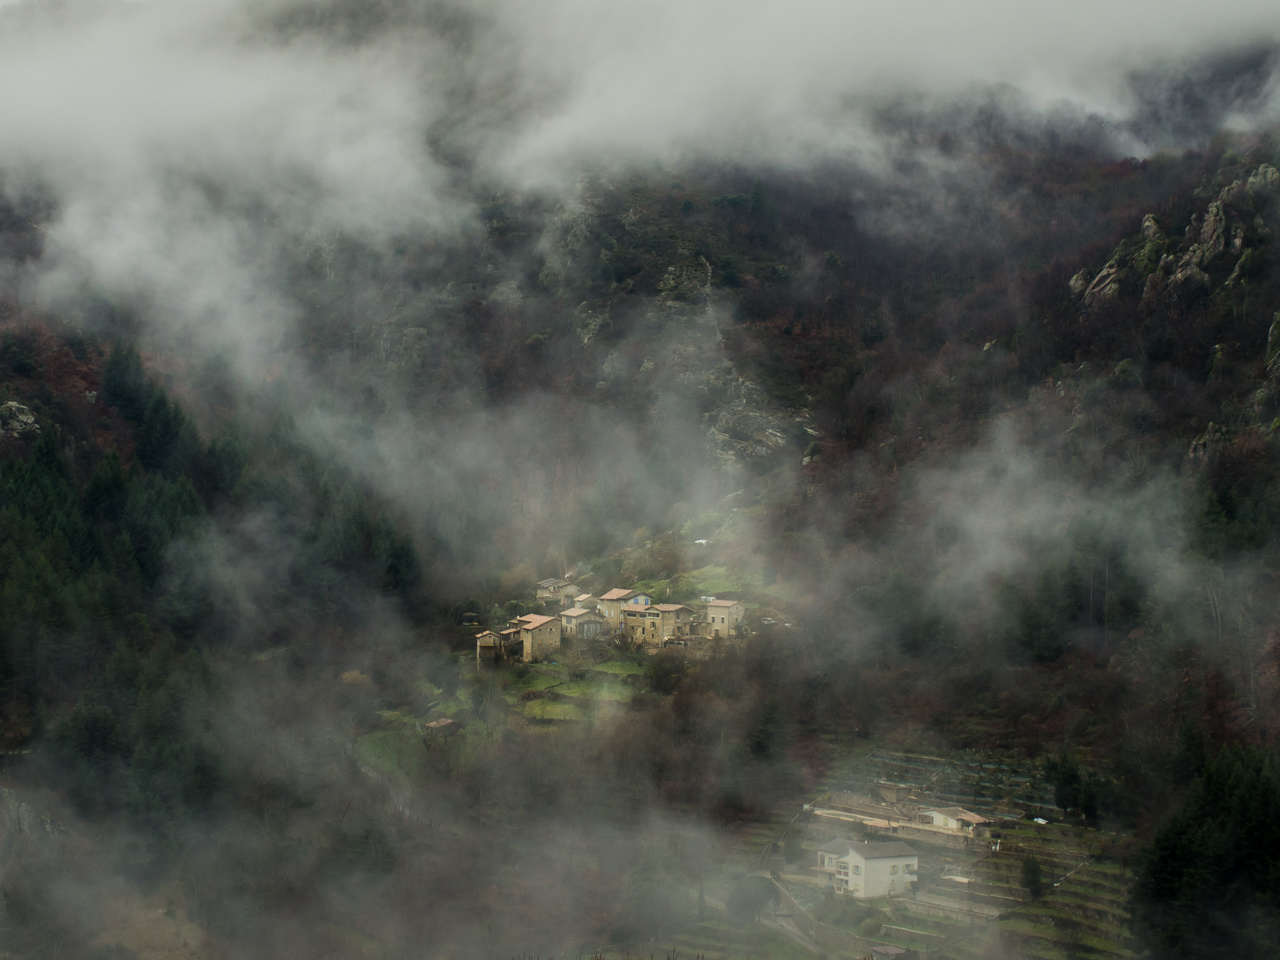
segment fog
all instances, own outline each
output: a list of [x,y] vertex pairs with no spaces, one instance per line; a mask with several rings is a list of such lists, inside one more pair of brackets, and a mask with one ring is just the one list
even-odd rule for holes
[[[285,236],[336,230],[375,245],[403,235],[451,237],[469,223],[473,185],[570,190],[583,166],[677,161],[694,154],[792,168],[829,160],[884,172],[896,140],[874,131],[873,112],[891,102],[935,112],[996,91],[1035,127],[1043,110],[1100,116],[1119,153],[1139,153],[1205,136],[1223,123],[1248,127],[1277,114],[1275,60],[1264,52],[1278,33],[1269,3],[1082,5],[809,2],[785,7],[769,3],[240,3],[220,2],[20,3],[6,7],[0,29],[0,125],[7,190],[46,188],[56,198],[40,289],[50,301],[87,278],[115,294],[146,301],[161,327],[178,327],[207,345],[230,342],[249,370],[259,370],[299,315],[281,284],[278,248]],[[1159,74],[1243,45],[1265,53],[1202,69],[1191,91],[1169,90]]]
[[[132,338],[209,437],[239,422],[277,459],[339,501],[358,486],[412,538],[427,567],[418,609],[361,587],[306,582],[304,537],[269,495],[220,507],[194,539],[170,548],[164,596],[203,591],[227,654],[207,667],[218,701],[184,711],[221,747],[237,804],[168,843],[176,873],[148,874],[133,829],[82,820],[48,793],[22,796],[52,812],[49,844],[17,859],[63,926],[87,943],[98,921],[79,906],[99,896],[118,906],[121,871],[164,890],[211,939],[207,956],[330,956],[376,946],[387,956],[568,955],[586,943],[642,939],[688,908],[681,898],[730,857],[724,828],[821,779],[772,742],[768,709],[794,704],[864,736],[903,659],[858,660],[920,633],[957,684],[1014,659],[1017,615],[1006,599],[1066,566],[1149,599],[1143,627],[1117,639],[1102,598],[1070,641],[1091,664],[1144,677],[1125,760],[1147,777],[1168,741],[1140,732],[1174,723],[1167,649],[1199,642],[1251,699],[1274,611],[1253,558],[1213,570],[1192,552],[1182,450],[1144,448],[1120,373],[1071,368],[1004,405],[1014,326],[1030,314],[1024,241],[1090,209],[1023,213],[1030,188],[997,184],[1001,159],[1022,154],[1159,161],[1280,122],[1280,18],[1273,3],[764,2],[523,0],[310,2],[20,0],[0,5],[0,184],[37,246],[0,272],[17,320],[53,319],[94,336]],[[663,534],[691,554],[694,537],[807,630],[763,639],[742,662],[713,664],[667,702],[646,687],[633,717],[605,710],[555,737],[505,707],[498,680],[472,677],[436,642],[448,608],[465,597],[491,605],[527,582],[602,556],[658,576]],[[912,291],[883,279],[919,249],[915,277],[959,249],[991,274],[948,300],[925,368],[888,353],[883,374],[823,356],[789,394],[762,382],[774,350],[845,287],[861,297],[844,317],[869,350],[909,313]],[[789,241],[791,305],[776,306],[762,263],[748,286],[765,300],[755,329],[728,300],[741,268],[667,228],[708,222],[722,203],[757,204],[757,222],[785,199],[818,225]],[[887,442],[861,421],[964,387],[994,399],[982,425],[927,454],[943,414],[899,417]],[[671,238],[659,293],[633,297],[611,256]],[[467,738],[424,745],[416,723],[452,696],[475,718]],[[371,733],[411,731],[401,779],[376,770],[356,745]],[[826,474],[795,470],[823,442],[851,452]],[[1035,751],[1052,745],[1023,732],[1000,748]],[[638,226],[632,194],[663,212]],[[918,708],[941,731],[949,706]],[[847,419],[818,420],[817,395]],[[904,570],[923,588],[895,595]],[[946,750],[949,731],[915,745]],[[1091,226],[1081,246],[1112,236]],[[982,320],[982,294],[1001,302]]]

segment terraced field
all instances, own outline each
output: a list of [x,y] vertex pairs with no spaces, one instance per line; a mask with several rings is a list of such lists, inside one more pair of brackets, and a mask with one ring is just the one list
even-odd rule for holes
[[1093,863],[1082,867],[1050,889],[1042,898],[1028,903],[964,939],[951,943],[938,955],[956,960],[978,960],[997,947],[1008,955],[1031,960],[1127,960],[1138,954],[1127,927],[1129,916],[1124,908],[1132,878],[1113,864]]
[[934,951],[955,940],[971,936],[981,925],[976,922],[929,915],[907,902],[900,901],[895,904],[892,919],[883,929],[879,939],[923,951]]
[[757,856],[768,846],[777,841],[794,816],[793,812],[775,812],[770,813],[767,818],[753,821],[745,821],[735,826],[730,841],[734,856]]
[[[913,899],[894,899],[891,916],[873,939],[920,951],[930,957],[978,960],[992,954],[1036,960],[1126,960],[1134,955],[1124,908],[1132,878],[1115,865],[1094,862],[1109,834],[1074,826],[1023,821],[1000,826],[1000,850],[963,852],[920,844],[920,887]],[[1040,863],[1047,893],[1033,902],[1021,879],[1023,861],[1033,855]],[[813,912],[824,896],[820,887],[798,881],[784,881],[784,887],[804,908]],[[803,846],[812,852],[820,838],[808,835]],[[803,865],[791,867],[798,879],[807,875]]]
[[844,784],[839,786],[852,792],[874,795],[876,786],[881,780],[913,786],[919,795],[943,804],[956,804],[971,810],[995,812],[1007,805],[1048,815],[1061,814],[1054,801],[1052,788],[1046,783],[1038,765],[1020,758],[986,756],[977,754],[959,754],[943,757],[899,753],[876,750],[850,768]]
[[720,921],[708,920],[651,943],[606,948],[591,955],[602,960],[696,960],[700,957],[706,960],[815,960],[815,956],[799,944],[761,924],[755,924],[750,927],[740,927]]

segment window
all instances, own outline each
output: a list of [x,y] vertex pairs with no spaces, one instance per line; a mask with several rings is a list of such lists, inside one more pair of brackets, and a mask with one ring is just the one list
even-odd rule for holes
[[904,871],[909,874],[913,875],[917,873],[916,865],[912,864],[905,864],[904,867]]
[[895,864],[891,866],[891,874],[896,875],[899,871],[899,866]]
[[861,871],[861,867],[858,865],[853,865],[853,873],[856,875],[860,875]]

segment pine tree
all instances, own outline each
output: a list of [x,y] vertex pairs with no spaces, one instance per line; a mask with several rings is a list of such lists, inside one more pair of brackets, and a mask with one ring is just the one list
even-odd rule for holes
[[1146,854],[1130,906],[1139,930],[1150,946],[1170,957],[1189,960],[1271,956],[1280,940],[1280,761],[1275,752],[1248,747],[1227,748],[1209,761],[1188,791],[1181,807],[1157,833]]

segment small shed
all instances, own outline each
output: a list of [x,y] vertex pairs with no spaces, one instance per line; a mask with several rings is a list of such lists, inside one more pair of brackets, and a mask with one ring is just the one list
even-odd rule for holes
[[447,739],[453,737],[462,730],[462,726],[458,721],[448,718],[441,718],[424,725],[424,736],[435,739]]
[[877,944],[871,948],[872,957],[876,960],[890,960],[904,955],[907,951],[901,947],[889,944]]
[[485,663],[497,663],[501,661],[503,652],[502,639],[499,635],[490,630],[486,630],[476,635],[476,656],[477,668]]

